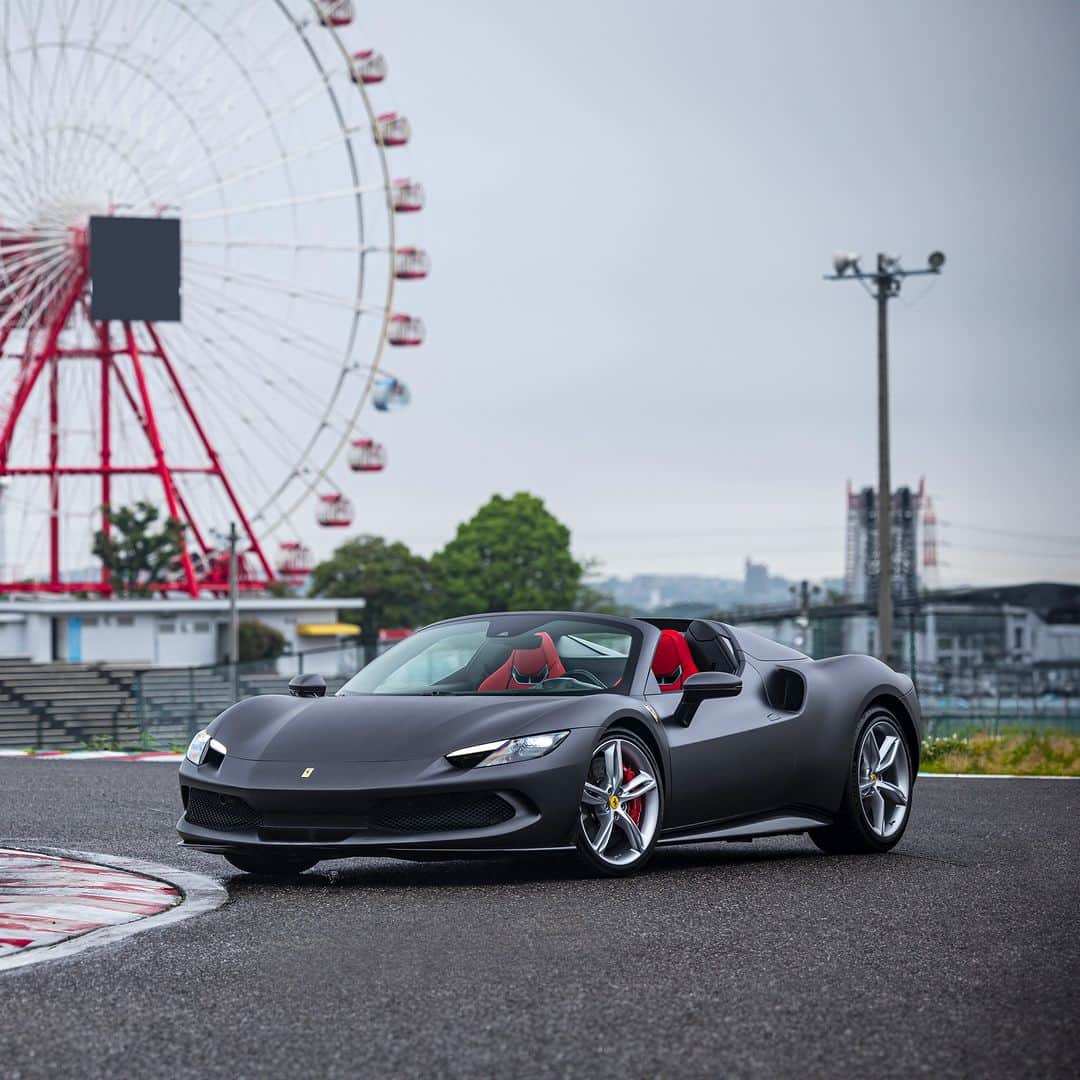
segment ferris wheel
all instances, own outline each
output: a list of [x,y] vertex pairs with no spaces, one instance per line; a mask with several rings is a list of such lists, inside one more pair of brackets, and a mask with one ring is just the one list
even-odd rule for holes
[[399,176],[392,157],[410,138],[409,121],[385,102],[387,61],[363,39],[349,0],[8,0],[0,14],[4,72],[0,73],[0,591],[111,592],[109,576],[91,557],[94,534],[111,526],[105,510],[149,500],[187,526],[179,569],[161,588],[198,592],[221,587],[228,574],[223,535],[232,522],[240,530],[240,587],[259,588],[276,579],[300,580],[311,568],[308,532],[352,524],[353,495],[365,475],[386,468],[386,449],[362,423],[409,403],[406,355],[424,341],[424,324],[401,294],[430,271],[425,250],[399,241],[400,220],[425,206],[421,183]]

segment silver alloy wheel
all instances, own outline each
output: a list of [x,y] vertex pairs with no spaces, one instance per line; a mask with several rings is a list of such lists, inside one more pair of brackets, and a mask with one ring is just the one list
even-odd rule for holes
[[869,725],[863,736],[859,752],[859,790],[860,802],[865,819],[873,833],[881,839],[888,839],[900,829],[906,816],[910,797],[911,784],[910,765],[906,744],[896,725],[889,720],[879,719]]
[[594,854],[606,863],[617,866],[627,866],[638,860],[651,844],[659,818],[660,794],[656,778],[649,772],[653,767],[641,749],[630,740],[616,737],[601,742],[591,759],[580,806],[580,817],[583,834]]

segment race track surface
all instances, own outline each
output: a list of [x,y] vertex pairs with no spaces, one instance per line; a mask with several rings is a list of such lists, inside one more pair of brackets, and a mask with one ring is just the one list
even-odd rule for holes
[[0,761],[0,843],[63,847],[138,857],[217,876],[232,894],[223,909],[111,946],[0,975],[0,1077],[47,1076],[553,1075],[627,1079],[650,1076],[1080,1076],[1080,862],[1077,838],[1080,782],[926,779],[917,784],[913,820],[901,847],[885,857],[825,857],[803,837],[662,851],[642,877],[619,881],[590,879],[566,858],[433,865],[377,860],[323,864],[293,886],[267,886],[233,872],[222,860],[174,848],[179,803],[173,767],[90,762]]

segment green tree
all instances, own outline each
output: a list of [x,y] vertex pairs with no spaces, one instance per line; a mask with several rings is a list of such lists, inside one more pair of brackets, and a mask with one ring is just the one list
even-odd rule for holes
[[487,611],[571,609],[577,600],[583,568],[570,554],[570,530],[547,511],[541,498],[520,491],[510,498],[495,495],[468,521],[459,526],[455,538],[431,559],[443,589],[443,615],[448,616]]
[[183,547],[184,523],[177,519],[166,519],[155,529],[161,515],[159,509],[149,501],[137,501],[134,505],[116,508],[105,507],[104,512],[110,526],[109,533],[99,529],[95,534],[92,551],[110,573],[114,589],[122,595],[148,595],[152,585],[163,582],[171,576]]
[[389,543],[381,537],[366,535],[351,539],[337,548],[330,559],[318,564],[313,571],[311,579],[312,595],[332,597],[363,597],[366,606],[360,611],[344,611],[342,616],[361,625],[361,639],[366,648],[377,644],[379,629],[383,627],[417,627],[436,617],[437,599],[434,575],[430,563],[400,542]]
[[276,659],[285,651],[286,639],[279,630],[257,619],[244,619],[239,622],[239,660],[243,662]]

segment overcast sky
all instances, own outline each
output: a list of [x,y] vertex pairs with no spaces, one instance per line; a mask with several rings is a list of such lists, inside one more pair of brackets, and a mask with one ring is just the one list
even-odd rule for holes
[[608,572],[696,572],[739,577],[747,554],[790,576],[842,574],[845,482],[876,483],[874,307],[858,285],[822,282],[834,249],[899,252],[912,268],[938,247],[949,257],[940,281],[911,280],[891,308],[894,484],[927,482],[945,522],[942,581],[1080,580],[1078,210],[1080,178],[1080,6],[1073,2],[698,2],[365,0],[352,33],[387,54],[391,75],[380,98],[411,118],[415,137],[392,170],[425,181],[429,209],[403,224],[404,239],[430,249],[434,272],[398,301],[428,322],[428,344],[397,364],[415,391],[412,408],[374,421],[392,456],[386,474],[361,480],[357,526],[432,551],[493,492],[534,491],[572,528],[576,553],[599,558]]

